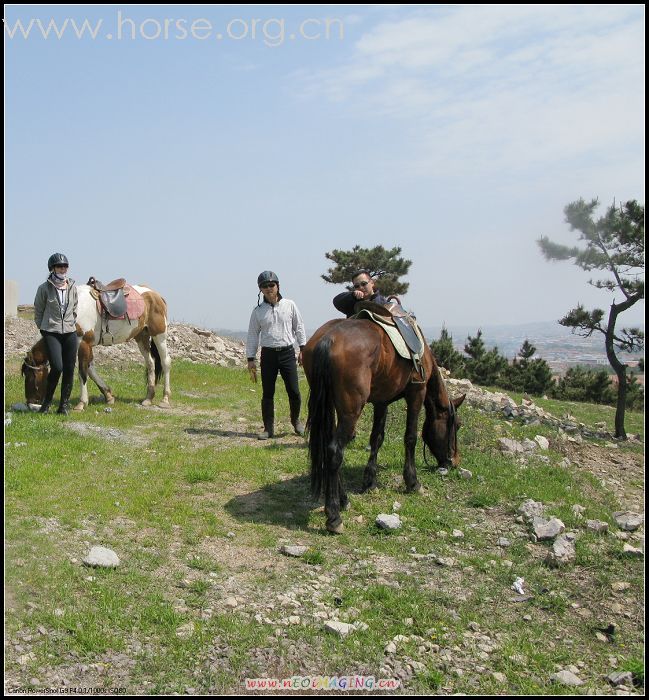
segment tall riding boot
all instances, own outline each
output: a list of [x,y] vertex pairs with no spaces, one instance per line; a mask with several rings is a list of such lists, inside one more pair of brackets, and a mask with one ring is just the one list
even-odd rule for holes
[[262,415],[264,426],[264,431],[258,435],[258,439],[265,440],[274,437],[274,403],[273,399],[262,399],[261,405],[262,411]]
[[61,394],[61,398],[57,414],[68,415],[70,410],[69,401],[72,389],[73,383],[72,381],[68,382],[64,382],[62,385]]
[[304,425],[300,419],[301,399],[300,397],[289,397],[290,413],[291,424],[293,425],[295,433],[298,435],[303,436],[305,432]]
[[48,413],[52,402],[58,381],[56,382],[49,382],[51,375],[50,373],[46,386],[46,394],[43,402],[40,409],[39,408],[39,413]]

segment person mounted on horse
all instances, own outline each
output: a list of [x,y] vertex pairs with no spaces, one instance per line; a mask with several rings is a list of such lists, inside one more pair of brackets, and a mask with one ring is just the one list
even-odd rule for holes
[[370,271],[366,269],[360,269],[352,277],[353,290],[338,294],[333,300],[333,306],[348,318],[355,314],[355,305],[360,301],[370,301],[379,304],[388,304],[388,299],[384,297],[376,287],[375,281],[372,277]]

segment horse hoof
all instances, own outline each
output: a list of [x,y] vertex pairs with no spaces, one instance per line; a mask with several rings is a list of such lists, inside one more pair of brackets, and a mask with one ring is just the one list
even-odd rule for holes
[[111,396],[109,397],[107,397],[106,400],[107,405],[112,406],[115,402],[115,397]]
[[332,526],[328,524],[327,523],[326,528],[330,533],[335,534],[342,534],[344,531],[344,525],[341,521],[337,526]]
[[418,481],[416,484],[411,487],[408,487],[407,490],[408,493],[414,493],[423,494],[424,490],[422,486]]
[[361,489],[361,494],[379,490],[377,484],[371,484],[369,485],[364,485]]
[[86,406],[83,402],[79,402],[73,409],[73,411],[77,412],[81,412],[85,410],[85,406]]
[[169,400],[162,400],[159,405],[159,407],[164,409],[171,408],[171,406]]
[[147,406],[145,407],[151,406],[153,405],[151,400],[147,399],[146,399],[141,402],[142,407],[143,406]]

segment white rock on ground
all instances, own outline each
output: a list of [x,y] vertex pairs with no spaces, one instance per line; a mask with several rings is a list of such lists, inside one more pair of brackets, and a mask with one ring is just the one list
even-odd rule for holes
[[84,558],[83,563],[88,566],[106,568],[115,568],[119,566],[120,560],[117,554],[113,551],[102,546],[93,546],[88,555]]
[[402,524],[400,519],[398,515],[394,514],[379,514],[376,519],[376,523],[380,528],[390,530],[396,530],[400,528]]
[[550,676],[550,680],[556,683],[567,686],[572,687],[577,687],[583,685],[584,682],[580,679],[573,673],[567,670],[563,670]]
[[615,512],[613,515],[616,522],[620,528],[626,531],[636,531],[642,524],[644,519],[642,514],[626,511],[628,512]]

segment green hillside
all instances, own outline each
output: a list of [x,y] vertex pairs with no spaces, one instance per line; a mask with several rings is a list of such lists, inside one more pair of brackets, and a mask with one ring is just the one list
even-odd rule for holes
[[[294,679],[293,684],[326,683],[316,677],[369,677],[398,680],[405,694],[615,694],[607,675],[632,670],[636,687],[626,685],[630,693],[643,693],[643,560],[623,552],[624,544],[640,547],[636,533],[620,533],[612,513],[643,508],[642,444],[569,441],[546,426],[519,426],[462,406],[461,464],[473,477],[442,476],[424,465],[419,443],[416,463],[424,494],[405,494],[402,481],[404,405],[396,404],[390,410],[377,492],[359,494],[372,419],[367,409],[354,441],[345,453],[344,479],[351,492],[343,536],[327,535],[321,505],[309,497],[308,458],[304,440],[291,433],[286,396],[280,381],[277,393],[278,439],[258,442],[260,386],[251,384],[245,371],[175,361],[172,370],[172,409],[143,409],[144,374],[142,365],[100,368],[119,398],[110,411],[97,398],[85,413],[66,416],[13,413],[5,431],[5,688],[109,688],[135,694],[237,694],[255,691],[245,679]],[[576,535],[576,562],[558,570],[543,563],[551,545],[532,541],[525,525],[517,521],[517,509],[527,498],[541,502]],[[551,449],[520,464],[498,451],[497,437],[529,438],[547,436]],[[111,548],[122,560],[117,570],[89,569],[81,562],[94,544]],[[24,400],[18,360],[9,359],[5,368],[5,408]],[[374,518],[397,509],[404,525],[393,534],[377,529]],[[551,675],[571,668],[584,684],[571,689],[552,682]],[[583,418],[612,425],[613,412],[607,407],[589,406]],[[359,624],[344,638],[324,630],[331,620]],[[277,551],[283,544],[308,547],[301,558],[288,558]],[[629,413],[626,431],[642,435],[642,415]],[[597,535],[586,528],[587,519],[608,522],[609,534]],[[553,401],[549,410],[575,414],[575,406]],[[524,578],[523,596],[511,589],[516,578]]]

